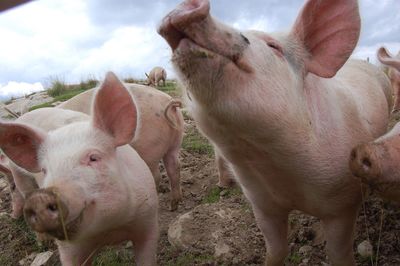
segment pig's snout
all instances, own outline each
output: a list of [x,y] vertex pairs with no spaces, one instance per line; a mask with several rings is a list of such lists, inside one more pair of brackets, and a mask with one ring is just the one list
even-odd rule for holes
[[53,236],[57,238],[62,238],[62,234],[65,230],[64,229],[66,219],[68,215],[68,210],[66,206],[55,192],[50,189],[40,189],[33,192],[27,197],[24,208],[24,213],[25,219],[29,226],[35,231],[41,233],[46,233]]
[[360,177],[364,182],[369,183],[374,181],[380,176],[381,172],[380,167],[379,160],[377,156],[373,145],[363,144],[356,147],[351,151],[350,162],[350,168],[352,172],[355,176]]
[[186,37],[185,30],[189,25],[199,22],[207,18],[208,14],[209,16],[210,5],[208,0],[187,0],[182,3],[174,10],[167,15],[163,20],[158,30],[159,34],[163,36],[169,44],[174,51],[177,48],[181,40]]

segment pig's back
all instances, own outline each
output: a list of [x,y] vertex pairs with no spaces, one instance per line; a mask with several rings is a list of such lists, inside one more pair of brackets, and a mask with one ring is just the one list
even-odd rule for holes
[[89,119],[88,115],[82,113],[69,110],[65,110],[56,108],[40,108],[42,109],[37,109],[27,113],[18,118],[16,122],[32,125],[46,131],[50,131],[61,127],[74,122],[85,121]]

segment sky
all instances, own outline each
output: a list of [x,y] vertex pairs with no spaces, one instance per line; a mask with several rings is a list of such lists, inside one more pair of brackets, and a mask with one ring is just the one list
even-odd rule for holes
[[[166,42],[158,35],[156,30],[162,18],[181,1],[175,0],[37,0],[0,13],[0,99],[19,96],[47,88],[53,79],[69,83],[76,83],[91,78],[102,79],[107,71],[113,71],[121,78],[133,77],[139,79],[145,79],[145,72],[149,72],[153,66],[162,66],[167,70],[169,79],[175,77],[170,61],[171,50]],[[242,30],[255,29],[269,32],[289,30],[305,0],[211,0],[211,14],[223,22]],[[384,44],[394,55],[400,50],[400,0],[359,0],[362,28],[359,43],[352,56],[365,59],[369,56],[371,63],[376,63],[376,50]]]

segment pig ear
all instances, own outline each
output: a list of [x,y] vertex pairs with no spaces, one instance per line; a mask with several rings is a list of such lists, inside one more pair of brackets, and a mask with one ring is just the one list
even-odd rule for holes
[[38,149],[43,142],[46,136],[46,133],[38,129],[35,129],[25,125],[16,123],[4,123],[0,122],[0,147],[7,156],[15,163],[19,166],[31,172],[38,172],[41,170],[39,165],[38,158]]
[[306,70],[321,77],[328,78],[333,77],[348,59],[355,47],[359,38],[360,30],[360,19],[357,0],[308,0],[297,19],[292,29],[291,35],[303,44],[306,50],[309,54],[304,61]]
[[105,132],[113,137],[115,146],[119,146],[130,143],[134,136],[137,124],[137,112],[135,104],[129,92],[119,80],[113,72],[108,72],[104,81],[97,93],[93,105],[93,126]]
[[399,59],[392,56],[390,54],[387,50],[386,48],[382,47],[378,50],[377,55],[377,56],[379,60],[381,63],[394,68],[400,71],[400,57]]

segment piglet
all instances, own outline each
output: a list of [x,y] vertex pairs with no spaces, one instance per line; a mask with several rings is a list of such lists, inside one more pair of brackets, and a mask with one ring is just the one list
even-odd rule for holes
[[237,181],[251,204],[258,224],[265,238],[267,248],[266,265],[283,265],[288,249],[287,241],[288,215],[291,210],[297,209],[321,218],[327,243],[326,249],[332,265],[354,265],[353,246],[354,225],[361,200],[360,181],[352,177],[348,165],[348,157],[353,146],[371,140],[384,133],[387,126],[391,93],[389,80],[381,70],[365,62],[354,60],[347,61],[358,41],[360,29],[360,19],[357,0],[307,0],[289,33],[268,34],[260,31],[239,31],[214,19],[210,14],[209,0],[186,0],[164,18],[158,31],[169,44],[172,50],[172,61],[180,81],[187,90],[183,95],[188,95],[186,103],[201,132],[209,138],[233,170]]
[[[400,123],[397,123],[389,132],[373,141],[359,145],[352,150],[349,165],[354,175],[360,178],[364,183],[369,184],[373,191],[384,198],[400,202],[400,169],[399,165],[400,161]],[[395,105],[393,110],[396,111],[396,105],[399,101],[399,94],[400,83],[393,84],[393,78],[400,73],[400,57],[394,57],[390,55],[384,47],[378,49],[378,58],[382,63],[391,67],[391,73],[394,73],[391,77],[392,85],[395,90]],[[400,82],[400,75],[398,81]]]
[[43,172],[43,178],[37,181],[40,189],[32,191],[27,196],[24,208],[24,215],[27,222],[34,231],[54,237],[59,249],[62,265],[79,265],[90,262],[93,254],[105,245],[118,243],[125,240],[132,240],[137,265],[155,265],[156,251],[158,235],[157,208],[157,195],[152,175],[146,164],[132,147],[127,145],[134,136],[137,122],[137,112],[134,102],[123,85],[113,73],[108,73],[105,80],[96,94],[91,116],[76,112],[54,108],[53,112],[59,117],[72,112],[81,117],[86,117],[85,121],[71,123],[48,132],[28,123],[0,123],[0,146],[6,155],[19,166],[30,172]]

